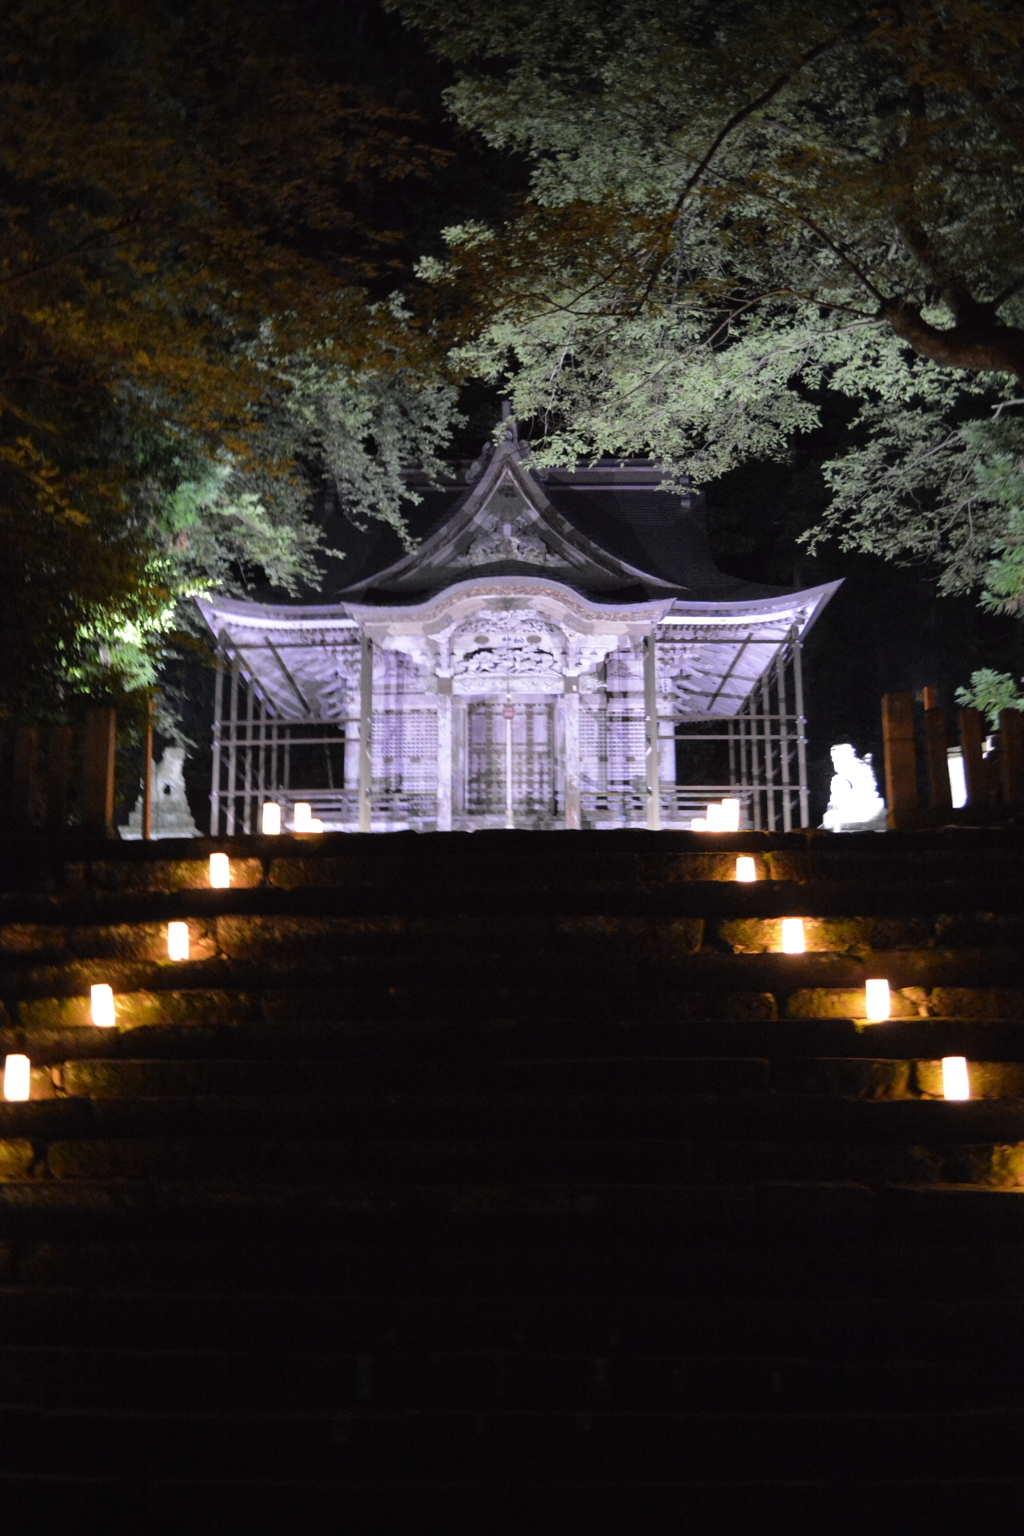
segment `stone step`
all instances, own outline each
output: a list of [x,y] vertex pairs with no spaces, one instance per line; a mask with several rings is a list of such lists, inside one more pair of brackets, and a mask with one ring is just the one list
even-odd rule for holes
[[407,1409],[394,1414],[365,1407],[355,1412],[294,1415],[202,1412],[146,1415],[9,1410],[4,1419],[7,1461],[25,1469],[50,1466],[54,1441],[63,1447],[65,1474],[112,1476],[142,1464],[150,1476],[170,1478],[187,1468],[189,1478],[317,1480],[326,1467],[355,1484],[367,1478],[423,1479],[436,1475],[440,1464],[461,1480],[527,1477],[621,1479],[639,1483],[666,1478],[726,1478],[740,1456],[747,1477],[847,1477],[852,1469],[886,1460],[913,1463],[918,1476],[1002,1476],[1014,1462],[1024,1426],[1024,1409],[1008,1407],[904,1413],[879,1406],[869,1413],[629,1411],[595,1408],[583,1414],[545,1410],[476,1412]]
[[[395,1095],[530,1093],[545,1095],[553,1102],[562,1094],[689,1096],[721,1095],[804,1095],[876,1100],[942,1099],[941,1061],[887,1056],[627,1056],[519,1059],[475,1053],[456,1059],[415,1060],[391,1054],[373,1059],[283,1055],[269,1058],[67,1059],[48,1069],[42,1066],[33,1097],[54,1104],[50,1110],[0,1104],[0,1134],[22,1134],[17,1128],[47,1125],[103,1123],[110,1111],[101,1107],[110,1099],[241,1097],[261,1096],[318,1101],[326,1095],[376,1093]],[[971,1100],[1020,1097],[1024,1091],[1024,1061],[971,1061]],[[95,1110],[87,1123],[69,1102],[84,1098],[95,1102]]]
[[302,1092],[87,1097],[69,1097],[0,1104],[0,1134],[6,1141],[179,1135],[244,1137],[254,1150],[279,1138],[343,1134],[354,1137],[512,1138],[528,1145],[538,1133],[561,1140],[610,1136],[685,1136],[690,1138],[845,1139],[886,1142],[1018,1140],[1024,1132],[1024,1099],[1014,1094],[999,1096],[999,1088],[1016,1086],[1021,1067],[990,1064],[975,1067],[976,1096],[965,1102],[942,1100],[940,1062],[914,1062],[914,1094],[897,1077],[895,1092],[876,1092],[881,1076],[864,1074],[860,1098],[845,1093],[835,1067],[870,1068],[877,1064],[827,1062],[819,1079],[796,1072],[798,1093],[757,1083],[753,1069],[764,1064],[739,1061],[697,1063],[698,1072],[657,1089],[627,1080],[615,1092],[613,1061],[591,1085],[569,1082],[546,1087],[529,1083],[402,1085],[397,1081],[367,1089],[336,1079]]
[[[923,1264],[904,1246],[884,1250],[897,1264],[898,1287],[882,1263],[849,1244],[821,1251],[768,1246],[762,1284],[749,1255],[736,1248],[733,1272],[704,1249],[679,1255],[672,1273],[662,1261],[651,1269],[649,1247],[611,1267],[585,1248],[575,1263],[553,1252],[546,1266],[519,1255],[518,1274],[512,1261],[474,1268],[471,1255],[445,1273],[443,1256],[426,1252],[400,1270],[385,1264],[376,1250],[297,1245],[308,1275],[269,1273],[255,1293],[253,1260],[241,1284],[242,1254],[227,1272],[223,1250],[165,1245],[166,1257],[214,1255],[220,1268],[179,1277],[173,1261],[150,1288],[113,1288],[102,1278],[94,1255],[93,1282],[87,1287],[4,1286],[5,1345],[108,1349],[246,1350],[272,1359],[277,1351],[364,1353],[438,1350],[674,1354],[739,1360],[783,1358],[854,1365],[869,1361],[957,1364],[1002,1378],[1007,1366],[1015,1369],[1024,1341],[1024,1299],[970,1294],[962,1282],[969,1269],[969,1255],[957,1248],[934,1249]],[[981,1249],[991,1283],[1008,1256],[1005,1248]],[[331,1284],[352,1268],[364,1289],[340,1291]],[[813,1270],[814,1291],[798,1294],[805,1270]],[[145,1272],[158,1265],[159,1247],[153,1246]],[[270,1244],[249,1250],[254,1258],[270,1252]],[[945,1260],[953,1260],[953,1280],[941,1270]],[[104,1257],[108,1269],[119,1261],[114,1250]],[[1011,1254],[1019,1274],[1020,1244]],[[335,1260],[330,1272],[314,1262]],[[634,1284],[647,1272],[646,1289]],[[622,1290],[631,1274],[635,1290]]]
[[311,1536],[334,1536],[339,1527],[352,1536],[378,1536],[382,1529],[427,1536],[441,1530],[473,1536],[521,1536],[524,1531],[581,1527],[604,1536],[635,1530],[705,1536],[763,1530],[766,1517],[787,1531],[855,1532],[868,1525],[882,1536],[903,1536],[914,1530],[946,1533],[1013,1528],[1020,1508],[1020,1480],[1014,1476],[975,1475],[958,1461],[938,1476],[912,1462],[851,1463],[838,1473],[789,1477],[783,1474],[690,1475],[686,1467],[640,1484],[611,1474],[561,1479],[525,1470],[515,1476],[463,1477],[446,1461],[422,1478],[397,1478],[393,1467],[381,1476],[338,1474],[327,1457],[317,1476],[304,1483],[288,1475],[276,1479],[253,1470],[245,1479],[198,1478],[182,1467],[167,1477],[139,1472],[137,1463],[119,1478],[46,1472],[12,1478],[6,1506],[23,1527],[96,1529],[106,1536],[136,1536],[141,1526],[151,1536],[178,1536],[182,1530],[212,1536],[234,1530],[277,1532],[299,1529]]
[[[589,1116],[591,1136],[583,1135],[570,1106],[566,1132],[556,1133],[557,1111],[531,1119],[515,1115],[514,1139],[500,1139],[510,1127],[477,1125],[478,1137],[468,1140],[465,1118],[456,1116],[446,1136],[443,1125],[416,1126],[416,1116],[397,1116],[343,1136],[325,1134],[331,1115],[316,1126],[313,1115],[297,1111],[291,1123],[279,1114],[265,1141],[243,1135],[239,1114],[188,1114],[193,1134],[134,1134],[125,1126],[115,1138],[98,1131],[75,1139],[0,1140],[0,1165],[7,1180],[2,1197],[24,1211],[41,1183],[50,1199],[49,1181],[92,1184],[116,1180],[119,1203],[145,1201],[147,1181],[171,1184],[184,1204],[216,1185],[243,1200],[270,1181],[280,1190],[321,1191],[326,1207],[404,1212],[419,1202],[394,1181],[461,1182],[470,1201],[487,1198],[481,1187],[494,1183],[581,1182],[576,1199],[589,1200],[593,1187],[606,1181],[633,1186],[638,1200],[651,1201],[659,1190],[699,1190],[748,1178],[820,1188],[822,1184],[964,1186],[1016,1192],[1024,1187],[1023,1113],[984,1126],[954,1127],[948,1140],[923,1120],[846,1125],[829,1137],[800,1119],[785,1126],[730,1124],[728,1115],[718,1115],[718,1125],[663,1126],[661,1135],[644,1134],[642,1115],[609,1126]],[[982,1128],[1002,1135],[1000,1142],[974,1140]],[[347,1181],[370,1181],[373,1187],[345,1190]]]
[[5,1410],[120,1414],[189,1415],[199,1399],[206,1414],[236,1413],[305,1415],[364,1409],[529,1410],[537,1407],[574,1412],[614,1409],[725,1412],[876,1411],[880,1402],[891,1412],[1024,1408],[1024,1385],[1016,1362],[1006,1359],[1000,1372],[983,1373],[969,1360],[867,1358],[811,1360],[795,1355],[643,1354],[617,1348],[604,1353],[518,1349],[375,1349],[364,1352],[275,1350],[260,1358],[250,1350],[55,1347],[0,1345],[0,1402]]
[[770,1062],[770,1073],[784,1071],[828,1071],[828,1060],[851,1063],[835,1069],[849,1075],[850,1093],[861,1093],[860,1060],[886,1084],[910,1062],[961,1054],[973,1062],[1015,1065],[1024,1060],[1024,1019],[941,1017],[896,1020],[874,1027],[840,1017],[774,1018],[766,1009],[760,1017],[665,1017],[668,1010],[650,1009],[651,1016],[633,1020],[549,1016],[547,1012],[496,1014],[493,1006],[462,1020],[441,1011],[412,1019],[390,1012],[323,1021],[310,1014],[281,1023],[206,1023],[125,1025],[112,1030],[75,1025],[0,1031],[0,1050],[29,1050],[33,1061],[45,1066],[74,1063],[74,1072],[94,1073],[83,1081],[102,1095],[101,1076],[108,1070],[140,1073],[214,1061],[226,1063],[210,1070],[239,1073],[236,1082],[288,1087],[286,1063],[305,1073],[306,1062],[344,1064],[344,1070],[359,1073],[419,1073],[418,1081],[471,1083],[479,1072],[557,1073],[553,1083],[568,1081],[566,1074],[645,1073],[651,1070],[695,1070],[701,1056],[720,1061],[732,1056]]
[[693,1243],[717,1236],[758,1242],[769,1229],[783,1235],[820,1233],[835,1241],[837,1228],[865,1243],[892,1234],[894,1223],[933,1242],[999,1237],[1010,1244],[1024,1239],[1024,1204],[1013,1189],[986,1183],[787,1179],[757,1181],[747,1145],[748,1165],[730,1183],[681,1174],[675,1182],[533,1178],[417,1183],[406,1172],[391,1181],[310,1177],[308,1163],[292,1181],[254,1175],[148,1178],[9,1178],[0,1184],[0,1236],[33,1238],[45,1232],[55,1239],[92,1229],[99,1240],[107,1234],[148,1236],[157,1228],[176,1239],[218,1231],[226,1242],[249,1241],[262,1229],[277,1242],[291,1242],[312,1223],[331,1240],[414,1246],[436,1231],[445,1242],[475,1243],[482,1255],[504,1252],[511,1240],[528,1245],[594,1242],[599,1245],[666,1241],[666,1231],[683,1232]]

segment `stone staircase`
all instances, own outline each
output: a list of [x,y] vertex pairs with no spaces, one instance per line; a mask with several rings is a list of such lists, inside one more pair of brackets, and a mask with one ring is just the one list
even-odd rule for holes
[[[1024,1488],[1024,834],[967,830],[879,835],[578,833],[289,837],[126,845],[26,843],[9,848],[1,907],[4,1050],[31,1056],[33,1100],[0,1104],[4,1512],[11,1532],[510,1532],[979,1531],[1009,1529]],[[972,1101],[943,1102],[940,1059],[969,1058]],[[116,1028],[89,1024],[89,985],[102,980],[118,995]],[[863,1022],[866,977],[890,979],[893,1019]],[[778,953],[784,915],[804,917],[808,953]],[[188,920],[192,958],[166,959],[167,921]],[[208,889],[208,853],[231,854],[232,889]],[[733,880],[737,853],[755,854],[758,882]]]

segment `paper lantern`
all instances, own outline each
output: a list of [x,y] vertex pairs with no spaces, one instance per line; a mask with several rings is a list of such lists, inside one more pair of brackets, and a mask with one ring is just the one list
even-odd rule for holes
[[298,802],[293,806],[293,831],[298,832],[307,832],[311,830],[312,816],[310,803]]
[[740,823],[740,801],[736,798],[724,798],[721,803],[721,816],[722,822],[721,831],[738,831]]
[[114,998],[111,986],[104,984],[92,984],[91,989],[91,1018],[94,1025],[100,1027],[113,1027],[116,1022]]
[[225,889],[230,887],[231,880],[230,873],[230,864],[228,855],[221,853],[212,853],[209,859],[209,883],[211,888]]
[[943,1095],[946,1100],[968,1100],[970,1096],[970,1087],[967,1060],[962,1055],[942,1058]]
[[891,1002],[888,979],[867,979],[865,985],[865,1015],[868,1021],[879,1022],[890,1019]]
[[691,820],[690,827],[691,830],[700,831],[708,830],[708,824],[705,818],[695,818]]
[[805,939],[803,918],[783,918],[782,923],[782,952],[789,954],[803,954],[805,950]]
[[28,1056],[21,1054],[10,1054],[5,1057],[3,1085],[5,1099],[13,1102],[26,1101],[30,1098],[31,1082],[31,1063]]
[[189,930],[187,922],[182,921],[168,922],[167,931],[167,941],[168,957],[173,961],[189,960],[190,947]]
[[262,807],[262,831],[264,835],[279,835],[281,831],[281,806],[274,802],[265,802]]
[[735,880],[742,882],[755,882],[757,878],[756,866],[754,858],[749,856],[739,856],[736,860]]

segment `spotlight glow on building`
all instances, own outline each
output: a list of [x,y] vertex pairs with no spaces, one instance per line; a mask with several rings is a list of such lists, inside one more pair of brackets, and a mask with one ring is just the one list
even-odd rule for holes
[[805,944],[804,923],[802,918],[783,918],[782,923],[782,952],[789,954],[803,954],[805,950]]
[[26,1101],[30,1098],[31,1084],[31,1062],[28,1056],[21,1054],[10,1054],[5,1057],[3,1081],[4,1100],[13,1102]]
[[209,860],[209,883],[211,888],[224,889],[229,888],[231,881],[229,855],[222,853],[212,853]]
[[888,980],[873,978],[865,981],[865,1015],[868,1021],[880,1022],[890,1019],[891,1004],[890,991]]
[[756,864],[754,858],[750,856],[740,856],[736,858],[735,880],[742,882],[752,882],[757,880]]
[[188,923],[183,921],[168,922],[167,931],[167,947],[169,959],[173,961],[189,960],[190,948],[190,941]]
[[970,1096],[970,1085],[967,1061],[962,1055],[942,1058],[943,1097],[948,1100],[968,1100]]
[[262,807],[261,827],[263,835],[279,835],[281,831],[281,806],[274,802],[265,802]]
[[114,998],[111,986],[107,984],[92,984],[91,989],[91,1016],[93,1025],[100,1027],[114,1027],[116,1023],[116,1016]]

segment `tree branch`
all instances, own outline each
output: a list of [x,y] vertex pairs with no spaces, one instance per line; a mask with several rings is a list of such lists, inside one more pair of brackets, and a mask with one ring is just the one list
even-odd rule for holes
[[888,322],[894,333],[909,344],[917,354],[947,367],[994,372],[1009,372],[1024,381],[1024,329],[1002,326],[991,320],[957,324],[946,330],[935,327],[922,318],[920,307],[898,299],[882,306],[879,317]]

